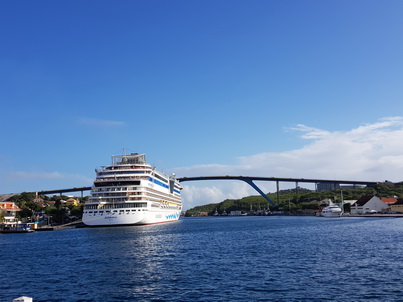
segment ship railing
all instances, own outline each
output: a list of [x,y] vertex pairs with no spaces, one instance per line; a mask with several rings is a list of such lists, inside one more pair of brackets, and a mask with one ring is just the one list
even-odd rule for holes
[[140,179],[147,180],[148,178],[148,176],[133,176],[131,177],[108,177],[96,178],[97,183],[98,182],[109,181],[113,181],[120,180],[118,181],[125,180],[142,180]]
[[110,198],[119,197],[124,197],[129,196],[125,193],[121,193],[120,192],[116,193],[112,193],[102,194],[104,193],[98,194],[95,196],[94,197]]
[[151,170],[151,166],[147,165],[135,165],[127,164],[123,164],[121,165],[117,165],[109,167],[103,170],[109,170],[107,171],[116,170],[137,170],[141,169],[142,170],[147,169]]
[[119,188],[113,188],[115,187],[107,188],[97,187],[92,190],[93,193],[104,192],[126,192],[133,193],[145,191],[147,190],[144,188],[137,187],[129,188],[131,187]]
[[128,191],[128,188],[126,187],[121,187],[115,188],[116,187],[112,188],[96,188],[98,189],[93,191],[98,192],[111,192],[124,191]]

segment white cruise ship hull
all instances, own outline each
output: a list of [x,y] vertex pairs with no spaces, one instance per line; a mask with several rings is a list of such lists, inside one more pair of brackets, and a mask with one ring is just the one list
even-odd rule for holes
[[97,213],[92,213],[88,214],[83,217],[83,223],[89,226],[108,226],[131,225],[141,225],[154,224],[177,221],[180,216],[180,211],[138,211],[132,212],[132,210],[126,210],[122,212],[118,209],[117,212],[112,212],[108,213],[97,211]]

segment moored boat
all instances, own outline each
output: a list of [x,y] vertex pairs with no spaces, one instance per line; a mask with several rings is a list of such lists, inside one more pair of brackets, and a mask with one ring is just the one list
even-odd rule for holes
[[335,217],[341,217],[342,213],[342,209],[337,205],[333,203],[329,202],[331,203],[323,209],[321,213],[321,216],[324,217],[332,218]]
[[84,206],[83,219],[83,223],[89,226],[104,226],[137,225],[161,223],[174,221],[178,220],[181,214],[182,207],[181,192],[182,187],[174,174],[167,176],[163,173],[158,171],[146,162],[144,154],[133,153],[129,155],[112,155],[112,164],[96,170],[96,178],[92,187],[91,196]]
[[36,230],[32,229],[32,224],[24,223],[12,223],[8,224],[4,224],[0,229],[0,233],[4,234],[19,233],[30,233],[35,231]]

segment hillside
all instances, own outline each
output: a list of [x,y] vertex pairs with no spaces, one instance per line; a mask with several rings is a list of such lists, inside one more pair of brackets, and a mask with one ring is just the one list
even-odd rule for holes
[[307,209],[318,209],[321,201],[326,199],[330,199],[337,202],[341,200],[341,194],[344,200],[356,200],[365,195],[369,195],[374,194],[380,197],[392,197],[403,198],[403,182],[397,183],[385,182],[373,186],[369,186],[355,189],[349,189],[337,190],[322,192],[317,192],[301,188],[299,188],[297,193],[295,189],[285,190],[280,190],[277,198],[277,193],[268,193],[267,196],[277,204],[274,206],[269,205],[265,199],[259,195],[250,196],[239,199],[228,199],[218,203],[212,203],[192,208],[186,212],[186,216],[192,216],[202,212],[212,216],[216,211],[220,214],[224,212],[228,213],[231,211],[241,211],[245,212],[254,211],[261,211],[267,209],[274,211],[282,210],[285,211],[295,211]]

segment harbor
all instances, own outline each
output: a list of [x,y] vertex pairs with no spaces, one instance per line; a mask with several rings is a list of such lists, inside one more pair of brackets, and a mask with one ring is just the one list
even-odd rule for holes
[[403,1],[347,1],[190,0],[55,1],[1,1],[0,20],[2,31],[0,53],[1,144],[0,153],[0,237],[1,263],[0,302],[376,302],[403,301],[402,273],[403,233],[403,59]]
[[23,296],[32,297],[34,302],[64,301],[150,301],[154,300],[175,301],[256,301],[260,300],[279,301],[370,301],[375,295],[378,301],[400,301],[400,272],[403,268],[398,254],[384,252],[401,248],[398,239],[403,229],[403,219],[354,218],[328,219],[310,216],[233,216],[224,218],[208,217],[184,218],[169,224],[106,228],[74,228],[59,232],[48,232],[2,237],[0,244],[3,257],[1,266],[4,271],[12,271],[13,277],[0,285],[0,301],[10,302],[15,298]]

